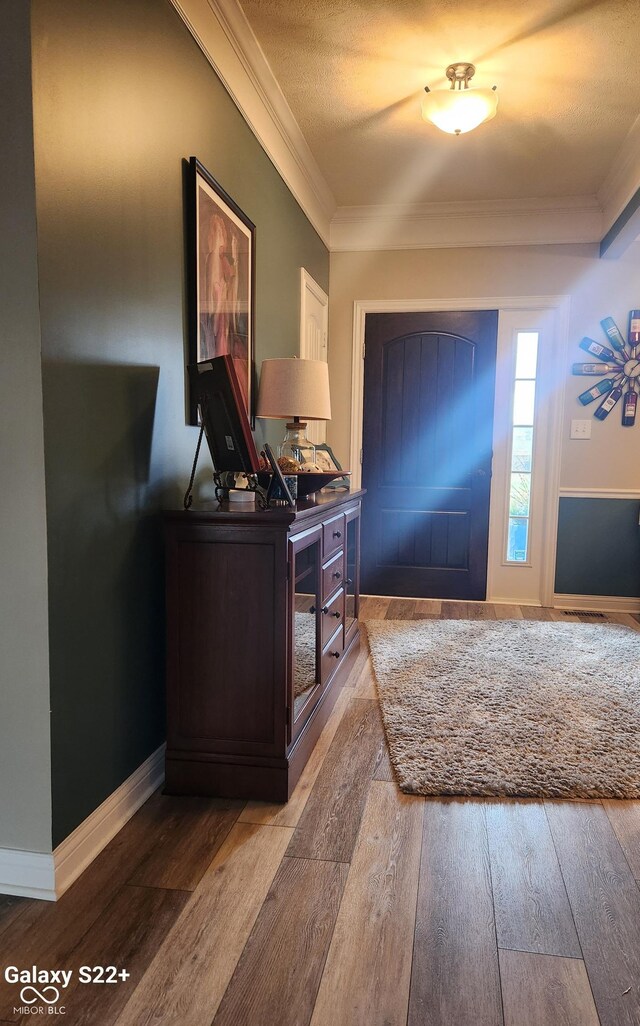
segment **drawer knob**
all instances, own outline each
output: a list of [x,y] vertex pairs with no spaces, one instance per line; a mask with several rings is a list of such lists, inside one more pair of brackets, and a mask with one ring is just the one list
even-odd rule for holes
[[314,614],[315,614],[316,610],[316,608],[315,606],[311,606],[309,609],[309,613]]
[[340,619],[341,615],[342,614],[338,611],[336,611],[331,614],[334,618]]
[[341,572],[339,571],[335,571],[332,575],[333,578],[339,579],[341,576]]
[[336,538],[341,538],[341,532],[338,530],[333,532],[333,537]]
[[340,657],[340,653],[338,652],[330,652],[329,655],[338,659]]
[[328,606],[324,606],[322,609],[323,614],[325,614],[325,615],[329,612],[329,608]]

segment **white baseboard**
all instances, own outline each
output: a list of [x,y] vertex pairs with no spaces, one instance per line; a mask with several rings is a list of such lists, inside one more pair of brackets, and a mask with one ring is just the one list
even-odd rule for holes
[[56,900],[54,857],[52,853],[44,853],[2,848],[0,852],[0,894],[15,895],[52,901]]
[[112,839],[164,780],[164,759],[165,747],[164,743],[84,821],[55,849],[53,856],[55,867],[55,885],[56,897],[60,897]]
[[562,609],[580,609],[607,612],[623,612],[636,613],[640,612],[640,598],[613,596],[560,594],[556,593],[554,597],[554,607]]
[[160,785],[164,779],[164,759],[165,745],[163,744],[51,853],[41,853],[0,848],[0,893],[54,901],[62,895]]

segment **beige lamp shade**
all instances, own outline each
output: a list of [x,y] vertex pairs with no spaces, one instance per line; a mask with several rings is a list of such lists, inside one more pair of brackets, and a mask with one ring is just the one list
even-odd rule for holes
[[275,419],[330,420],[331,416],[328,365],[325,361],[302,359],[267,359],[262,364],[257,409],[257,417]]

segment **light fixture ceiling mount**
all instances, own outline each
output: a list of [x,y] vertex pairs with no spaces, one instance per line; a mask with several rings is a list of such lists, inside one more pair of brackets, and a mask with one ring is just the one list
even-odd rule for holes
[[495,85],[490,89],[469,89],[469,83],[475,73],[475,66],[468,62],[456,62],[448,66],[445,73],[447,78],[451,83],[450,89],[431,91],[427,85],[422,105],[422,117],[435,125],[446,133],[458,135],[468,132],[495,116],[498,100]]
[[452,84],[450,89],[455,89],[457,84],[458,90],[462,88],[464,82],[464,89],[468,88],[468,84],[475,73],[475,67],[472,63],[464,62],[458,62],[448,65],[445,73],[447,78]]

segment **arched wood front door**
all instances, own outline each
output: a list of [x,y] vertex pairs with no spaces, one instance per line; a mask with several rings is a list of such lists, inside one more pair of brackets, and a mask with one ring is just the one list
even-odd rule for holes
[[497,327],[498,311],[400,314],[369,314],[366,319],[363,448],[363,487],[367,489],[362,518],[362,592],[372,594],[483,600],[486,596],[487,559]]

